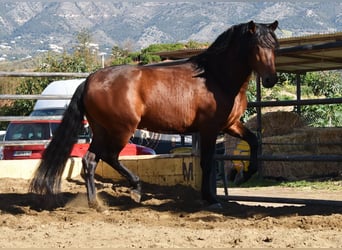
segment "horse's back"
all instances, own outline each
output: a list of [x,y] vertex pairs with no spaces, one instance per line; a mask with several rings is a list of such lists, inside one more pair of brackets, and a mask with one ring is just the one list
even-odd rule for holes
[[108,126],[108,120],[114,123],[120,122],[125,123],[129,126],[137,128],[138,126],[160,131],[175,131],[184,130],[192,124],[198,107],[194,95],[204,88],[204,83],[201,84],[199,79],[194,77],[193,67],[189,64],[162,67],[156,66],[151,67],[145,66],[120,66],[101,69],[90,75],[87,81],[87,86],[84,95],[84,101],[88,116],[95,117],[92,119],[99,122],[104,126]]
[[197,72],[191,63],[185,63],[168,66],[120,66],[101,69],[89,76],[87,83],[86,91],[84,95],[84,102],[86,107],[87,115],[95,120],[108,130],[114,131],[118,130],[129,129],[132,133],[137,128],[145,128],[152,131],[161,132],[191,132],[198,129],[197,123],[206,124],[213,126],[224,123],[224,115],[214,121],[215,114],[221,113],[226,113],[226,108],[230,102],[219,88],[212,87],[208,87],[209,82],[200,77],[196,77]]

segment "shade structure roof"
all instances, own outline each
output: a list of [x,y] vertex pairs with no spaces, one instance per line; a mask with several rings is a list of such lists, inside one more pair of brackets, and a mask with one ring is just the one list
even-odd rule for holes
[[277,54],[276,63],[277,71],[283,72],[296,73],[315,71],[327,70],[342,69],[342,32],[337,32],[339,33],[315,35],[303,37],[298,37],[283,39],[280,40],[280,48]]
[[[277,50],[276,67],[278,72],[297,73],[301,73],[315,71],[342,69],[342,32],[335,32],[337,33],[322,34],[318,34],[307,36],[284,38],[279,39],[280,48]],[[155,53],[165,59],[169,59],[174,60],[187,58],[198,54],[204,51],[206,49],[183,49],[185,50],[167,51]]]

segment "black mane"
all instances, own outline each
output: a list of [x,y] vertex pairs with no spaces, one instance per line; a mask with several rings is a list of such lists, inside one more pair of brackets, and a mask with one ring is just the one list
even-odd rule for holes
[[[268,24],[255,23],[256,27],[255,33],[253,35],[249,30],[249,23],[244,23],[232,26],[224,32],[218,36],[216,40],[210,45],[208,49],[198,55],[189,58],[189,61],[197,63],[198,69],[205,69],[208,62],[212,57],[216,57],[223,53],[232,46],[233,42],[237,40],[241,42],[240,43],[241,47],[250,47],[256,44],[258,44],[263,47],[270,48],[278,48],[278,41],[275,34],[273,30],[268,27]],[[248,50],[247,49],[241,52],[248,54]]]
[[252,37],[256,40],[252,41],[252,43],[260,44],[263,47],[269,48],[273,48],[277,49],[279,46],[278,40],[273,30],[269,29],[267,24],[256,24],[257,25],[256,34]]

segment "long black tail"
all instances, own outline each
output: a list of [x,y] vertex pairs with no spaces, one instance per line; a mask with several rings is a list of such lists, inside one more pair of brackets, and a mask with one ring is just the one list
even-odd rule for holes
[[61,123],[55,132],[53,138],[44,152],[41,162],[30,184],[30,191],[40,194],[57,194],[60,190],[61,179],[67,161],[69,157],[74,144],[77,140],[79,129],[81,128],[84,117],[83,92],[86,82],[82,82],[78,87],[73,95],[69,105],[65,112]]

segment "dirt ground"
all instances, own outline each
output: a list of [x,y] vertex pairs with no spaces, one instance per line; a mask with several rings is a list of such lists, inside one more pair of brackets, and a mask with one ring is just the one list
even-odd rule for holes
[[[254,248],[278,247],[315,248],[325,247],[342,248],[342,207],[319,205],[273,205],[261,203],[248,203],[222,200],[223,209],[209,209],[200,201],[198,193],[191,189],[179,186],[169,187],[163,187],[145,184],[143,188],[144,193],[141,204],[137,204],[130,200],[129,190],[124,183],[116,184],[101,181],[97,181],[98,196],[103,204],[104,212],[98,212],[87,207],[84,182],[82,177],[69,181],[63,181],[63,192],[58,196],[61,206],[51,210],[39,210],[39,203],[42,199],[36,195],[27,192],[29,181],[21,179],[0,179],[0,246],[5,248],[16,247],[96,247],[100,248],[111,247],[147,247],[151,248],[178,247],[243,247]],[[342,200],[342,191],[336,191],[287,188],[281,187],[270,187],[266,188],[230,189],[229,195],[248,195],[255,194],[261,196],[265,194],[272,196],[287,195],[291,197],[308,198],[320,197],[325,199]]]

